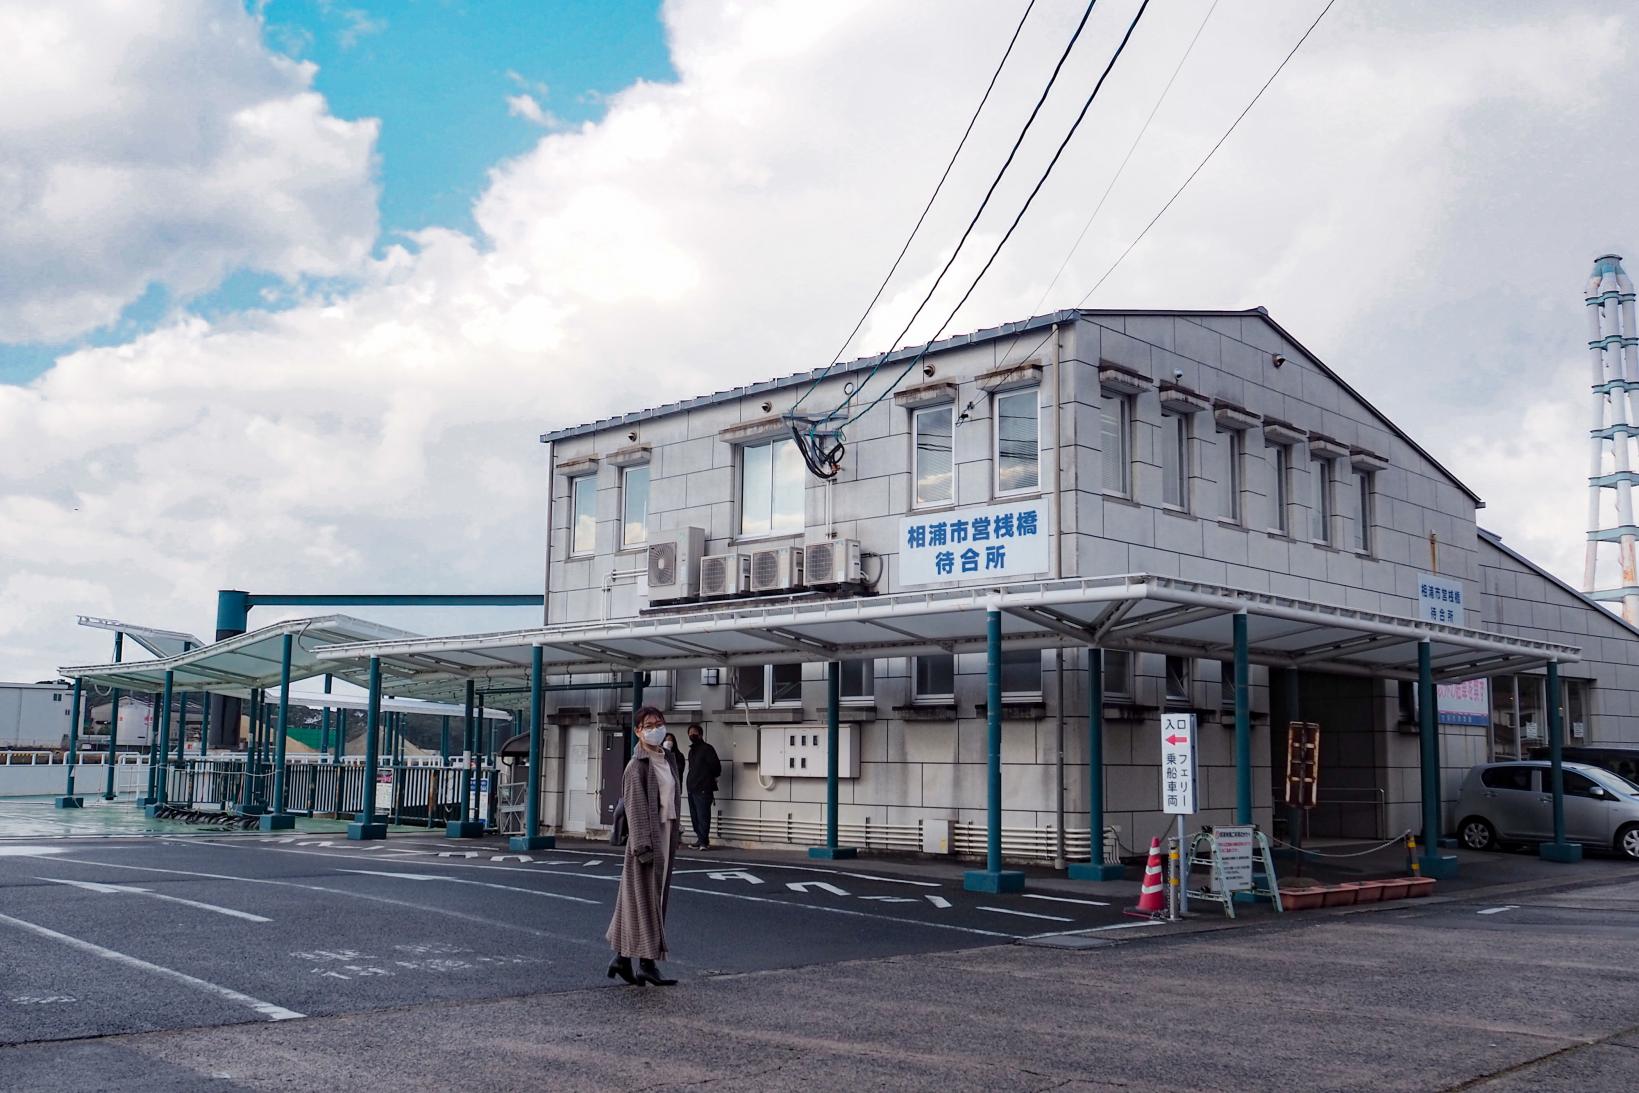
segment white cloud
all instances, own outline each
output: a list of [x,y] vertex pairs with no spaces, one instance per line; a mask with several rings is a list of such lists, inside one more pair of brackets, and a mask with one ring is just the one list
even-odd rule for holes
[[[183,319],[125,345],[71,354],[29,388],[0,388],[0,556],[7,579],[28,592],[27,621],[0,634],[3,674],[26,677],[104,654],[99,638],[72,630],[72,614],[88,609],[206,632],[215,588],[506,591],[538,588],[544,482],[535,436],[545,428],[813,366],[827,360],[895,253],[966,121],[1018,11],[976,1],[939,10],[863,3],[724,5],[678,0],[665,8],[677,84],[638,84],[610,98],[603,122],[545,134],[530,153],[496,167],[474,213],[481,237],[432,230],[362,266],[357,288],[217,323]],[[1260,303],[1488,499],[1487,524],[1573,578],[1580,564],[1580,284],[1594,255],[1639,235],[1618,179],[1633,177],[1639,152],[1608,140],[1639,93],[1629,54],[1634,22],[1591,4],[1539,16],[1526,7],[1341,4],[1208,170],[1091,302],[1098,306],[1242,307]],[[1305,27],[1314,9],[1220,7],[1176,89],[1046,308],[1072,305],[1151,215]],[[1080,138],[955,330],[1019,317],[1033,308],[1205,8],[1155,4]],[[1040,4],[1010,68],[895,287],[854,348],[879,349],[896,331],[968,216],[1078,12]],[[327,116],[301,87],[263,96],[268,139],[251,177],[303,178],[316,155],[343,192],[360,132]],[[1079,102],[1052,102],[995,205],[1011,213]],[[1134,5],[1099,5],[1063,86],[1085,89]],[[28,84],[83,98],[97,60],[69,50],[59,71],[29,75]],[[103,229],[70,233],[32,207],[13,230],[94,248]],[[305,229],[266,250],[345,264]],[[155,171],[196,162],[193,144],[147,141]],[[126,291],[78,269],[48,297]],[[82,139],[103,158],[124,147],[117,125]],[[193,98],[152,72],[142,95]],[[1006,221],[988,216],[974,239],[984,254]],[[146,235],[129,262],[158,264]],[[223,266],[250,261],[225,245],[212,252]]]
[[558,118],[543,108],[532,94],[522,92],[505,98],[510,116],[518,117],[544,128],[558,128],[561,124]]
[[97,2],[57,5],[0,0],[0,42],[6,43],[0,77],[0,262],[0,341],[61,340],[111,322],[155,281],[182,299],[210,290],[235,269],[255,269],[286,278],[350,273],[367,257],[376,233],[374,166],[375,122],[337,120],[311,88],[314,68],[265,49],[258,20],[232,0],[178,0],[158,6]]

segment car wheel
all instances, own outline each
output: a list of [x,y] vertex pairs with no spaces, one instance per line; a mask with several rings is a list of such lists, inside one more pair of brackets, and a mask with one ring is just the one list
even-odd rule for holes
[[1459,828],[1461,840],[1465,848],[1476,851],[1488,851],[1498,849],[1499,842],[1496,830],[1490,822],[1475,815],[1463,821]]
[[1614,849],[1627,860],[1639,861],[1639,824],[1631,824],[1619,830],[1614,841]]

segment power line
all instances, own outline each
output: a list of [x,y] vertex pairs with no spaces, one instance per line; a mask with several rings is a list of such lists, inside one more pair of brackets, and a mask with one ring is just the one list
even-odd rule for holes
[[[949,259],[942,268],[925,296],[900,332],[890,344],[896,344],[903,339],[935,293],[943,279],[955,262],[967,240],[973,231],[1037,117],[1098,1],[1089,0],[1080,21],[1053,69],[1029,116],[1015,139],[1007,157],[993,179],[978,209],[970,220]],[[892,351],[892,347],[881,354],[862,380],[856,392],[864,387],[877,372]],[[831,418],[848,402],[850,398],[844,398],[826,417]]]
[[1064,151],[1082,123],[1110,73],[1123,53],[1151,1],[1143,0],[1094,87],[1084,102],[1080,111],[1010,225],[964,293],[939,328],[890,385],[857,414],[851,414],[844,425],[867,412],[878,404],[909,375],[969,299],[1004,247],[1048,179]]
[[987,86],[942,174],[898,255],[854,326],[830,362],[801,394],[792,406],[793,413],[836,365],[851,344],[893,277],[917,235],[950,174],[994,88],[1034,7],[1035,0],[1029,1]]

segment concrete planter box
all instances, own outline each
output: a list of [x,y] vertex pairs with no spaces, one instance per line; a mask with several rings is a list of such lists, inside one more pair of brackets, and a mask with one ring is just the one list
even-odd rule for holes
[[1406,896],[1408,882],[1406,878],[1393,878],[1375,882],[1381,890],[1381,899],[1385,901],[1400,899]]
[[1418,898],[1427,896],[1431,894],[1436,882],[1434,878],[1417,877],[1408,879],[1407,898]]
[[1323,889],[1323,896],[1322,907],[1350,906],[1356,902],[1359,885],[1354,883],[1346,883]]
[[1358,883],[1356,897],[1356,903],[1365,903],[1378,902],[1385,898],[1385,889],[1382,882],[1371,880]]
[[1325,889],[1316,887],[1312,888],[1281,888],[1281,900],[1283,909],[1288,912],[1318,908],[1322,905]]

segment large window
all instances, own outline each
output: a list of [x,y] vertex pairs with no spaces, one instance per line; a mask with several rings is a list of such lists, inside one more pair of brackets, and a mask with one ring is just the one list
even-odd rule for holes
[[802,532],[805,523],[804,504],[805,469],[801,454],[789,438],[742,446],[740,462],[740,534],[745,536],[791,534]]
[[802,700],[802,666],[798,664],[763,665],[739,666],[734,669],[735,697],[737,704],[743,706],[800,705]]
[[1042,692],[1042,662],[1040,650],[1004,650],[1001,655],[1001,687],[1004,697],[1040,699]]
[[595,474],[586,474],[571,479],[571,555],[588,555],[594,553],[596,541],[596,505],[597,483]]
[[954,699],[955,656],[948,654],[935,654],[914,657],[913,699],[917,702],[948,702]]
[[1243,483],[1244,453],[1244,436],[1240,430],[1220,429],[1218,433],[1218,447],[1220,462],[1218,475],[1219,515],[1221,519],[1235,523],[1242,523],[1241,499]]
[[639,546],[647,542],[650,475],[650,468],[646,465],[626,467],[622,475],[622,510],[621,543],[623,548]]
[[1161,438],[1161,459],[1163,486],[1162,500],[1164,505],[1187,511],[1189,498],[1189,418],[1183,415],[1163,411]]
[[1289,534],[1289,485],[1291,473],[1291,447],[1283,443],[1266,441],[1266,466],[1267,470],[1266,495],[1269,507],[1268,514],[1268,529],[1281,534]]
[[840,667],[840,698],[845,703],[867,704],[874,701],[874,661],[868,658],[841,661]]
[[1129,397],[1106,393],[1101,401],[1102,433],[1101,439],[1103,490],[1126,497],[1132,496],[1131,479],[1131,418],[1132,403]]
[[1034,387],[997,394],[994,399],[995,421],[995,459],[996,475],[995,490],[998,495],[1034,491],[1040,488],[1039,419],[1039,390]]
[[1317,543],[1330,545],[1332,541],[1333,492],[1332,483],[1332,461],[1328,458],[1313,458],[1311,462],[1311,479],[1313,490],[1311,513],[1311,539]]
[[954,406],[949,404],[915,411],[912,416],[915,504],[920,507],[948,504],[954,500],[953,428]]
[[1356,497],[1355,548],[1362,553],[1370,554],[1372,550],[1372,525],[1375,519],[1374,490],[1374,475],[1368,471],[1357,471],[1356,476]]

